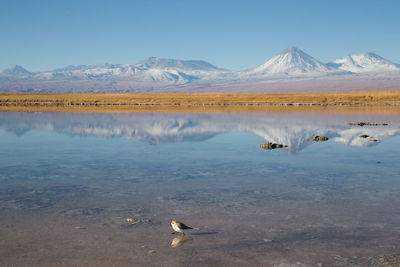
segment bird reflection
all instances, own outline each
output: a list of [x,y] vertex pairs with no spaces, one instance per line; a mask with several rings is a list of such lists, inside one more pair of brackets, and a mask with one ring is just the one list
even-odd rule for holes
[[192,239],[187,237],[184,235],[180,235],[174,238],[173,239],[171,243],[171,247],[174,248],[180,247],[181,246],[185,243],[192,240]]

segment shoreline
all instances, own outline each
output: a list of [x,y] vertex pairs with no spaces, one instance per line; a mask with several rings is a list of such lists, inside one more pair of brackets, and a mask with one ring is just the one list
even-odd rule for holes
[[0,93],[0,112],[15,111],[21,111],[84,112],[108,112],[113,110],[119,112],[171,111],[176,112],[199,111],[212,112],[216,110],[226,111],[253,110],[257,111],[285,109],[291,108],[310,109],[316,108],[321,109],[348,107],[369,107],[380,106],[393,107],[393,111],[400,106],[400,91],[375,91],[304,93],[196,93],[192,94],[170,93],[157,94],[137,93],[93,94],[80,93],[62,94],[19,94]]

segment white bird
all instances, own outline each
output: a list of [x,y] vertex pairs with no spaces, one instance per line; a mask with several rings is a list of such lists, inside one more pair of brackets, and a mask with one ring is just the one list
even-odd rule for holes
[[186,229],[193,229],[193,228],[188,226],[183,223],[178,221],[172,220],[171,225],[174,231],[179,232],[177,233],[182,233],[184,234],[183,230]]

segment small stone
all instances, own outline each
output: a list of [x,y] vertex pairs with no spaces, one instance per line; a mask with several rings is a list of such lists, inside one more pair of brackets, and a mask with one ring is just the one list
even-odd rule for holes
[[157,252],[154,250],[150,250],[149,249],[148,254],[153,254]]
[[137,223],[141,221],[140,219],[128,218],[125,220],[130,223]]
[[273,240],[265,238],[262,240],[267,243],[274,241]]

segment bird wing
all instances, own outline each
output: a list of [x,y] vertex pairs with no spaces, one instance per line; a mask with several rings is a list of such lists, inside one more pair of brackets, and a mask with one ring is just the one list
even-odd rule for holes
[[184,229],[193,229],[193,228],[188,226],[183,223],[180,222],[179,224],[179,228]]

